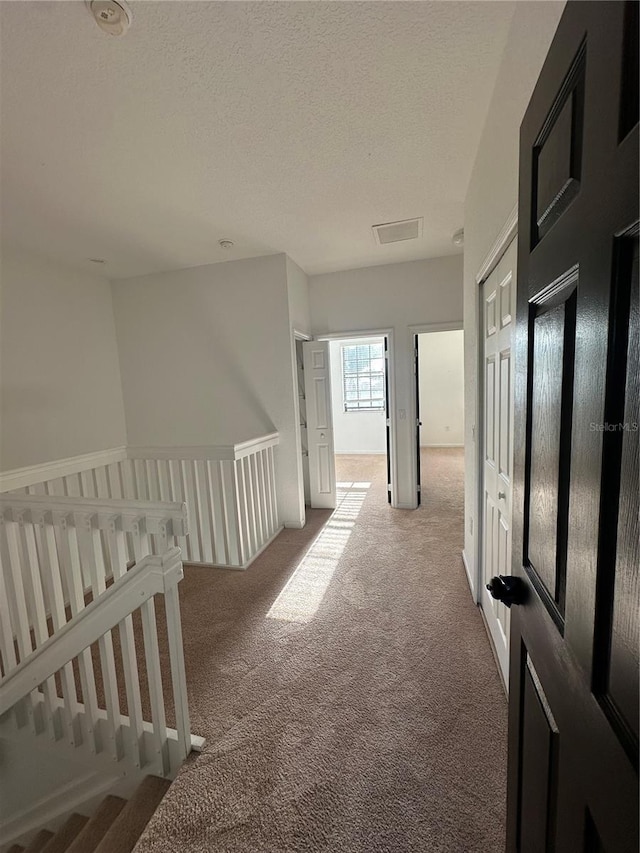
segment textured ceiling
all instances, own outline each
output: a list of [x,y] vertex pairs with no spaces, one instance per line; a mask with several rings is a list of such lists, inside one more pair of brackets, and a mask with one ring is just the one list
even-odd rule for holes
[[[102,34],[82,2],[1,2],[2,239],[96,272],[88,257],[107,259],[100,272],[113,278],[285,251],[309,274],[454,253],[450,235],[462,225],[464,195],[513,11],[512,2],[162,2],[130,2],[135,20],[123,39]],[[420,239],[382,247],[375,244],[372,224],[424,216],[424,234]],[[216,245],[220,238],[232,238],[236,247],[226,253]]]

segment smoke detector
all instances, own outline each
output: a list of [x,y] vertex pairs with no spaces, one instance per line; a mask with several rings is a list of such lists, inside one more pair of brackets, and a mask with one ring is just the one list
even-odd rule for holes
[[231,249],[234,245],[233,241],[232,241],[228,239],[222,239],[218,241],[221,248],[227,250]]
[[373,233],[377,244],[380,245],[413,239],[421,237],[423,232],[423,217],[381,224],[372,226]]
[[104,32],[114,36],[122,36],[127,32],[131,24],[132,18],[132,14],[130,8],[124,0],[88,0],[87,5],[98,25]]
[[452,235],[452,242],[454,246],[461,247],[464,245],[464,229],[460,229]]

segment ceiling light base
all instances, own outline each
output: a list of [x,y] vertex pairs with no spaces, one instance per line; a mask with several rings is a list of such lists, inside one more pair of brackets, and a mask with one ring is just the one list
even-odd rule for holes
[[99,27],[107,34],[115,36],[121,36],[125,34],[130,27],[132,19],[132,13],[127,3],[123,0],[86,0],[86,4]]

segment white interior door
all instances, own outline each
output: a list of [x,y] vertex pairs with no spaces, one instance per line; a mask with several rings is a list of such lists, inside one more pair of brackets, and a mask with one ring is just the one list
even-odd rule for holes
[[515,315],[516,271],[516,255],[517,241],[513,240],[502,259],[482,286],[483,325],[484,429],[483,467],[482,560],[482,590],[481,603],[493,641],[504,680],[508,685],[509,657],[509,608],[491,597],[485,586],[494,575],[511,575],[511,534],[513,455],[513,417],[514,413],[512,339]]
[[329,344],[326,340],[303,342],[305,389],[307,412],[307,428],[311,508],[336,508],[336,485],[330,373]]

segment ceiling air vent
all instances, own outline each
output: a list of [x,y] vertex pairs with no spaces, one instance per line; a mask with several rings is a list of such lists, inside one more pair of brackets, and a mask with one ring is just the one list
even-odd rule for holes
[[414,239],[422,236],[423,228],[423,217],[381,224],[372,226],[373,233],[377,244],[380,245]]

